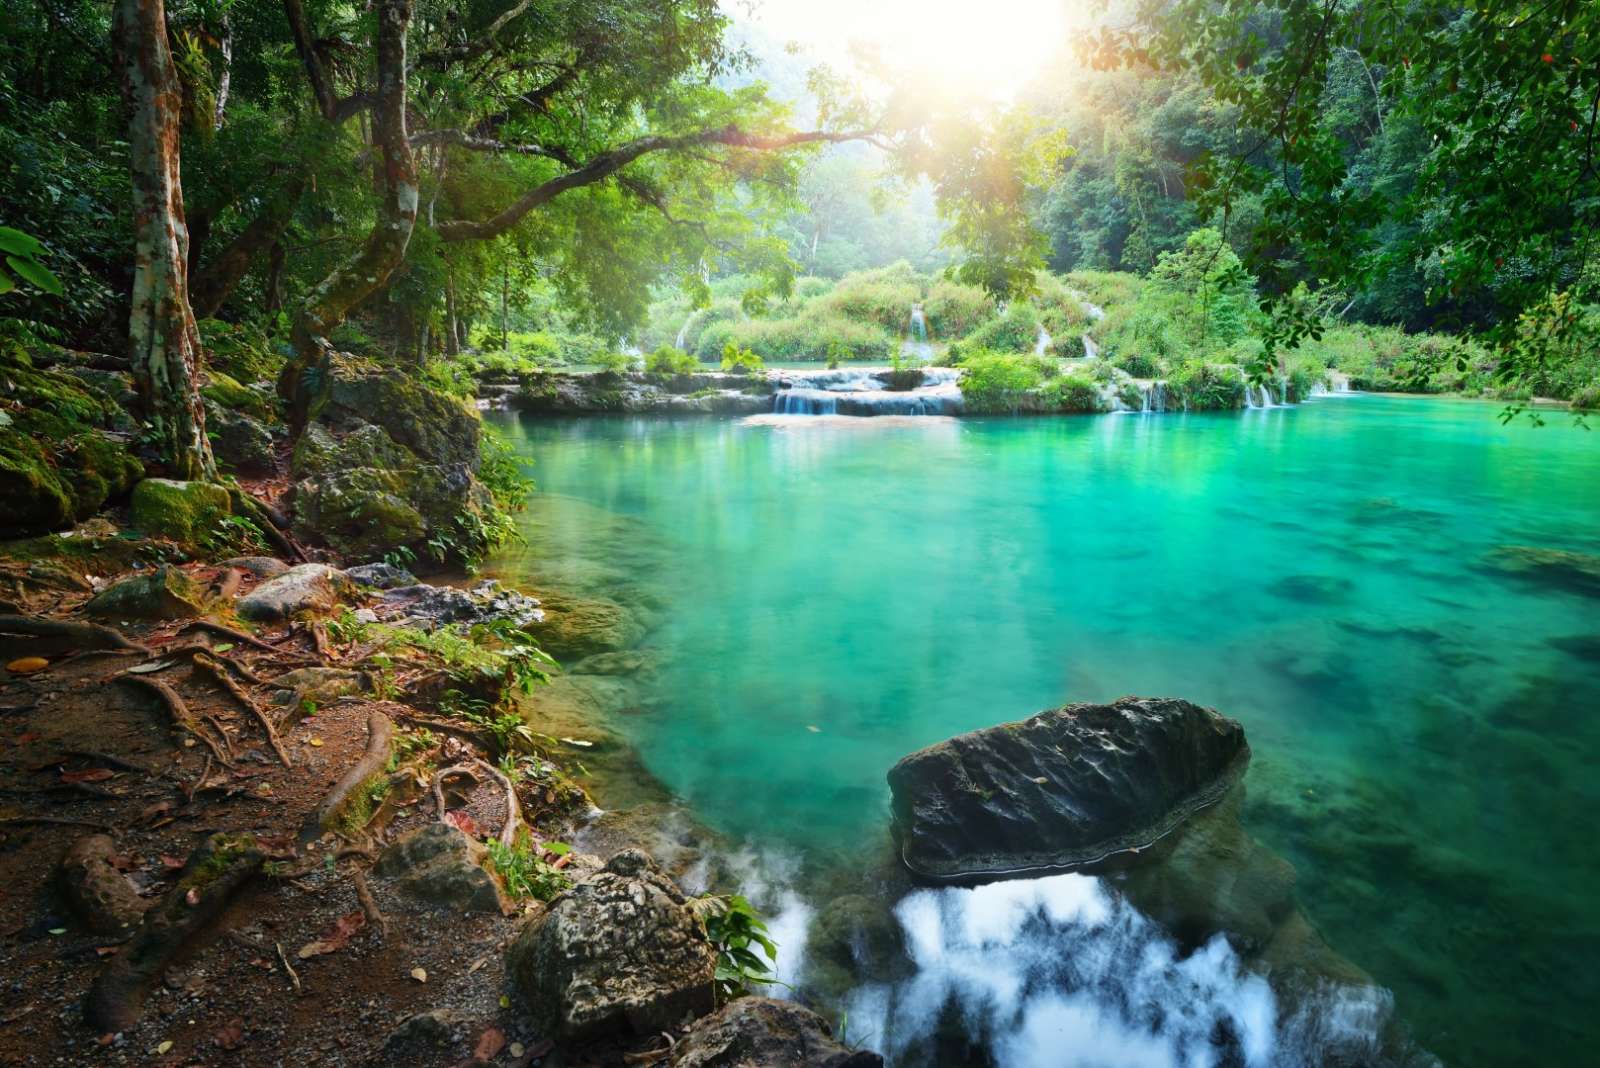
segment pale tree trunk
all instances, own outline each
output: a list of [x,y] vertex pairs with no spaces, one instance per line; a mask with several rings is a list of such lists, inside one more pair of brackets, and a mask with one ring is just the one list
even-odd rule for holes
[[411,0],[379,0],[377,7],[377,91],[373,106],[373,140],[383,153],[377,218],[366,243],[308,294],[295,318],[292,335],[295,352],[278,379],[278,391],[287,403],[291,431],[298,435],[324,402],[328,387],[329,335],[355,307],[383,286],[403,260],[415,223],[419,199],[418,179],[406,127],[407,73],[406,37],[411,15]]
[[123,50],[125,85],[132,112],[129,137],[136,244],[130,332],[130,362],[150,436],[172,474],[185,479],[214,479],[216,471],[206,432],[198,379],[202,355],[200,339],[188,295],[187,266],[189,241],[181,191],[179,135],[183,97],[169,50],[163,0],[116,0],[115,34]]

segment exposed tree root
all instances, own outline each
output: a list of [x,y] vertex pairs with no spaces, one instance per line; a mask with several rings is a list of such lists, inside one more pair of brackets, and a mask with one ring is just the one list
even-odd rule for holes
[[434,789],[440,820],[444,819],[446,811],[442,785],[444,779],[453,775],[470,775],[476,780],[475,771],[481,770],[496,780],[502,787],[506,798],[507,816],[499,836],[500,843],[508,848],[514,845],[518,831],[524,824],[521,814],[520,804],[511,780],[491,764],[480,759],[473,759],[441,770],[435,774]]
[[[203,731],[182,699],[172,688],[162,681],[144,676],[123,673],[115,677],[120,681],[141,687],[155,694],[162,702],[176,724],[204,743],[219,763],[231,769],[235,766],[224,748]],[[222,737],[226,745],[226,734]]]
[[403,708],[397,713],[410,724],[447,734],[465,741],[486,752],[494,752],[493,738],[485,731],[468,727],[458,723],[415,714],[408,709]]
[[190,857],[178,880],[157,906],[148,912],[129,945],[109,962],[91,986],[85,1001],[85,1013],[90,1025],[102,1033],[127,1031],[137,1023],[147,994],[174,956],[220,913],[233,893],[259,870],[265,858],[252,839],[216,834],[207,839]]
[[394,723],[381,712],[375,711],[370,714],[368,722],[369,739],[366,752],[335,785],[308,820],[301,833],[300,839],[302,843],[316,840],[323,832],[332,828],[357,790],[373,776],[381,771],[388,760],[392,746]]
[[241,643],[270,652],[281,652],[278,648],[254,636],[228,626],[207,619],[198,619],[189,622],[179,629],[180,633],[186,630],[200,628],[228,638],[237,643]]
[[148,654],[151,650],[146,646],[131,641],[115,629],[104,625],[75,621],[57,620],[18,614],[0,615],[0,632],[33,636],[65,638],[81,647],[131,650]]
[[292,761],[282,742],[270,717],[227,673],[216,661],[205,655],[196,653],[193,658],[195,664],[213,678],[242,706],[251,713],[262,726],[273,749],[285,767],[293,767]]
[[287,558],[296,563],[305,562],[307,558],[304,549],[282,529],[287,526],[286,516],[238,488],[230,488],[230,498],[236,512],[254,521],[264,537]]
[[359,867],[352,865],[348,871],[357,900],[368,922],[369,927],[376,932],[380,940],[387,935],[387,923],[377,904],[365,879],[364,874]]
[[108,825],[94,821],[38,815],[0,816],[0,826],[11,826],[32,824],[74,826],[92,828],[107,833],[113,833],[114,829]]

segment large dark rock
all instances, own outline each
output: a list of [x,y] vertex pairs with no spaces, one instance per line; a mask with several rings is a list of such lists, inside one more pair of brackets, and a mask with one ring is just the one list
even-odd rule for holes
[[833,1037],[825,1021],[817,1014],[792,1002],[759,997],[742,997],[733,1001],[717,1012],[697,1022],[674,1050],[670,1068],[882,1068],[883,1058],[869,1051],[852,1051]]
[[494,878],[484,867],[485,847],[454,826],[437,821],[413,832],[386,848],[375,869],[379,875],[395,879],[400,889],[423,902],[462,912],[501,913],[509,908]]
[[506,962],[535,1026],[543,1033],[573,1041],[626,1033],[649,1034],[677,1027],[688,1016],[710,1012],[716,955],[681,891],[642,850],[625,850],[527,922],[509,948]]
[[1219,799],[1242,771],[1250,755],[1241,725],[1213,711],[1178,699],[1124,698],[1108,705],[1075,704],[1010,723],[960,735],[903,758],[889,771],[895,839],[903,861],[916,876],[937,880],[977,880],[1035,871],[1084,868],[1151,845],[1181,824],[1189,815]]
[[88,614],[103,618],[171,620],[192,618],[201,614],[205,598],[201,589],[188,575],[172,565],[162,565],[152,571],[120,579],[95,595],[84,607]]

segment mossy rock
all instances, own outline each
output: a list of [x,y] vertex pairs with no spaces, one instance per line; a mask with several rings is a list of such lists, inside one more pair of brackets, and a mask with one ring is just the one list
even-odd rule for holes
[[540,591],[539,596],[545,619],[529,628],[545,651],[560,661],[571,662],[628,648],[637,643],[643,634],[643,628],[628,610],[612,601],[599,598],[584,598]]
[[103,618],[172,620],[190,618],[200,615],[203,609],[204,595],[198,584],[182,571],[169,565],[163,565],[152,572],[123,578],[100,592],[87,603],[85,609],[89,614]]
[[211,441],[214,458],[226,469],[248,475],[264,475],[273,472],[276,467],[276,452],[273,434],[266,424],[244,412],[229,409],[208,398],[206,402],[206,430]]
[[478,464],[481,423],[475,411],[463,400],[417,382],[414,377],[398,371],[375,373],[347,362],[334,362],[329,401],[322,420],[338,429],[355,429],[365,423],[382,427],[394,442],[404,447],[421,462],[463,467],[475,473]]
[[134,487],[130,507],[130,519],[135,528],[149,535],[169,538],[184,544],[196,544],[209,539],[220,520],[233,513],[228,489],[214,483],[177,481],[167,479],[151,478],[142,480]]
[[212,374],[219,372],[238,382],[248,383],[274,380],[285,362],[285,356],[276,351],[267,337],[258,330],[248,325],[229,323],[214,319],[200,320],[198,325],[208,357],[209,369]]
[[26,353],[17,347],[0,354],[0,536],[21,536],[60,528],[91,516],[108,502],[125,494],[143,474],[142,466],[114,431],[127,423],[127,414],[104,393],[69,373],[34,369]]
[[201,389],[202,396],[226,410],[242,412],[258,418],[268,418],[271,414],[271,405],[263,394],[247,387],[223,372],[212,369],[206,372],[207,382]]
[[1490,570],[1513,577],[1530,584],[1591,597],[1600,597],[1600,555],[1538,546],[1504,545],[1487,554],[1486,563]]

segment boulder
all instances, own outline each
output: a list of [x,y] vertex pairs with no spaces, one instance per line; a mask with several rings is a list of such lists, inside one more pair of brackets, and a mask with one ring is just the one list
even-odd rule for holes
[[277,577],[264,582],[237,601],[235,609],[241,618],[254,621],[271,622],[330,612],[342,599],[356,595],[354,585],[341,571],[324,564],[311,563],[295,566]]
[[376,562],[348,568],[344,571],[350,579],[361,585],[382,590],[389,590],[404,586],[416,585],[417,581],[414,575],[404,568],[384,562]]
[[760,997],[744,997],[733,1000],[717,1012],[697,1022],[673,1050],[670,1068],[881,1068],[883,1057],[867,1051],[852,1051],[834,1039],[825,1021],[817,1014],[792,1002]]
[[888,895],[872,896],[852,894],[835,898],[819,911],[809,926],[805,946],[805,962],[808,984],[840,998],[851,988],[865,982],[890,982],[904,978],[913,969],[905,948],[904,931],[893,911],[894,899]]
[[328,667],[307,667],[294,670],[277,677],[271,682],[281,694],[289,694],[288,698],[278,700],[280,704],[309,700],[320,705],[329,703],[341,697],[359,694],[368,688],[372,682],[366,674],[358,671]]
[[1487,569],[1520,580],[1534,586],[1591,597],[1600,597],[1600,555],[1569,550],[1532,546],[1504,545],[1485,555]]
[[412,1066],[430,1064],[445,1064],[460,1060],[467,1064],[477,1063],[466,1056],[475,1021],[464,1013],[449,1009],[437,1009],[408,1016],[386,1038],[381,1052],[372,1063],[376,1065]]
[[536,1027],[553,1037],[577,1041],[619,1033],[650,1034],[678,1026],[686,1017],[711,1011],[716,954],[682,892],[642,850],[625,850],[526,922],[508,950],[507,968]]
[[206,403],[206,428],[211,441],[214,456],[225,468],[248,475],[260,475],[272,473],[276,467],[275,441],[271,430],[262,422],[243,412],[228,409],[214,403]]
[[630,647],[643,637],[643,628],[627,609],[612,601],[600,598],[585,598],[556,593],[542,593],[539,601],[544,617],[542,623],[532,630],[542,649],[558,660],[572,662],[600,654],[613,652]]
[[89,835],[76,840],[63,857],[58,870],[58,881],[69,903],[94,932],[102,934],[122,934],[139,923],[149,903],[140,898],[133,885],[114,864],[116,846],[108,835]]
[[130,507],[130,521],[135,528],[149,535],[168,538],[186,544],[198,544],[214,536],[219,522],[233,512],[228,489],[216,483],[148,478],[139,482],[133,489]]
[[265,556],[235,557],[224,561],[219,566],[223,568],[238,568],[260,579],[271,579],[290,571],[290,565],[278,558]]
[[[0,345],[0,537],[17,537],[62,528],[93,515],[109,501],[124,496],[142,476],[144,469],[127,444],[131,422],[112,394],[65,371],[36,368],[21,346]],[[62,357],[62,365],[72,367],[71,352],[44,346]]]
[[926,879],[972,881],[1040,871],[1084,868],[1147,847],[1172,831],[1194,812],[1220,799],[1242,772],[1250,754],[1241,725],[1213,711],[1178,699],[1124,698],[1107,705],[1077,704],[955,737],[903,758],[888,772],[895,843],[912,874]]
[[84,607],[88,613],[102,618],[168,620],[192,618],[202,613],[204,597],[202,590],[187,574],[170,565],[163,565],[148,573],[134,575],[119,580],[96,594]]
[[474,624],[507,617],[519,626],[524,626],[544,619],[540,601],[503,587],[493,580],[484,580],[470,590],[421,584],[402,586],[386,590],[379,599],[382,615],[387,621],[431,631],[442,625],[454,623]]
[[483,866],[486,848],[454,826],[436,822],[411,833],[386,848],[374,870],[381,876],[395,879],[399,890],[420,901],[461,912],[501,913],[509,909],[495,879]]

